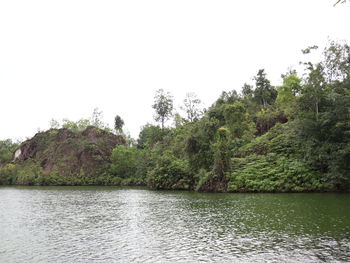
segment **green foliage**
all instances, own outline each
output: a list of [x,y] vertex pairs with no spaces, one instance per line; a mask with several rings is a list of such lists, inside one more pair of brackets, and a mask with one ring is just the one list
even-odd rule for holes
[[333,190],[332,185],[326,182],[319,173],[311,169],[306,163],[301,160],[295,159],[290,159],[286,157],[272,153],[265,155],[251,155],[246,158],[232,158],[232,172],[229,178],[228,189],[229,191],[238,192],[289,192],[312,191]]
[[325,81],[323,73],[323,67],[320,63],[315,65],[311,65],[309,69],[310,71],[306,80],[306,85],[302,88],[301,95],[299,98],[298,102],[301,110],[305,112],[307,115],[311,116],[310,113],[313,114],[314,118],[317,120],[321,111],[323,111],[323,107],[325,106],[325,98],[328,91],[327,89],[327,85],[325,85]]
[[145,124],[147,125],[143,126],[140,132],[139,137],[137,144],[138,148],[146,148],[153,147],[159,142],[161,142],[163,138],[168,132],[166,129],[162,129],[158,126],[156,126],[149,124]]
[[245,83],[242,88],[242,95],[244,98],[251,99],[253,97],[253,93],[254,91],[253,86],[249,85],[250,84]]
[[70,130],[74,132],[80,132],[84,130],[88,127],[91,126],[91,121],[88,119],[81,119],[77,121],[71,121],[67,119],[63,119],[62,128],[65,128]]
[[217,138],[216,143],[213,144],[214,152],[214,159],[213,172],[220,177],[224,177],[226,172],[229,170],[229,151],[227,145],[228,147],[227,129],[220,127],[217,133]]
[[114,122],[114,126],[115,130],[119,133],[122,133],[122,129],[124,125],[124,122],[122,118],[118,115],[116,115]]
[[38,165],[34,163],[32,163],[32,164],[24,166],[17,170],[16,179],[16,184],[23,185],[36,185],[38,179],[42,173],[42,168]]
[[164,129],[164,123],[172,116],[173,106],[173,99],[170,93],[166,92],[162,89],[158,89],[156,93],[153,106],[152,106],[156,113],[155,117],[154,117],[157,122],[158,120],[161,124],[162,129]]
[[235,138],[242,139],[245,141],[249,141],[253,138],[256,131],[254,126],[255,126],[249,114],[247,113],[243,103],[238,101],[233,104],[229,104],[225,105],[224,110],[224,114],[225,122],[230,131],[230,133],[233,139]]
[[120,178],[129,178],[135,176],[137,167],[137,160],[138,156],[137,155],[138,153],[136,148],[129,147],[120,145],[115,148],[112,153],[111,158],[111,165],[110,169],[111,173],[112,174]]
[[340,82],[350,78],[350,46],[346,43],[331,41],[328,46],[323,52],[324,59],[321,63],[323,67],[324,71],[324,75],[328,82]]
[[267,133],[254,139],[240,148],[234,156],[244,157],[255,154],[258,155],[266,155],[269,153],[275,153],[279,155],[289,156],[291,159],[296,157],[300,158],[303,156],[302,147],[302,142],[298,138],[295,128],[294,128],[296,124],[294,122],[290,122],[285,124],[278,123]]
[[300,79],[294,74],[290,74],[292,75],[286,76],[283,80],[283,85],[276,88],[278,93],[277,97],[276,102],[279,108],[283,110],[287,116],[292,117],[293,117],[293,109],[295,109],[296,97],[300,92],[302,88],[301,85],[301,79]]
[[9,163],[2,167],[0,167],[0,185],[10,185],[15,183],[16,182],[17,166]]
[[256,77],[254,78],[256,83],[256,88],[254,91],[254,98],[258,104],[259,104],[265,107],[273,104],[277,96],[277,91],[271,86],[270,81],[266,78],[266,74],[264,71],[264,69],[260,69],[258,72]]
[[192,181],[191,175],[188,170],[188,166],[187,162],[183,160],[177,159],[173,156],[169,154],[165,154],[158,159],[156,165],[153,169],[148,172],[147,179],[147,184],[150,188],[155,189],[178,189],[176,190],[182,189],[186,190],[190,189],[191,179]]
[[283,112],[278,109],[271,106],[270,106],[263,108],[259,111],[256,113],[256,117],[255,124],[256,122],[257,135],[262,135],[271,129],[275,124],[279,122],[282,123],[287,122],[287,119],[283,113]]
[[38,185],[39,183],[40,178],[42,174],[42,168],[34,162],[30,161],[32,162],[29,162],[24,165],[12,164],[8,164],[1,168],[0,169],[0,184],[7,185],[15,184],[20,185]]
[[63,119],[62,124],[58,121],[54,119],[53,118],[50,122],[50,128],[53,129],[65,128],[70,130],[76,133],[84,131],[87,127],[92,126],[97,127],[97,128],[111,132],[111,130],[108,126],[108,125],[103,122],[103,113],[97,108],[95,108],[90,118],[84,119],[85,118],[80,119],[77,121],[72,121],[68,119]]
[[18,143],[14,143],[11,139],[6,139],[8,140],[1,140],[0,143],[0,165],[12,161],[14,152],[18,146]]
[[238,91],[232,90],[234,91],[228,91],[230,92],[223,91],[219,98],[217,100],[214,105],[217,106],[219,106],[225,104],[233,104],[238,101],[240,100],[240,98],[237,92]]
[[201,168],[209,170],[213,164],[214,159],[213,156],[213,152],[212,143],[214,142],[217,129],[218,129],[218,120],[214,118],[202,118],[196,125],[192,126],[190,132],[189,131],[185,140],[185,145],[184,150],[188,158],[190,168],[193,173],[197,173]]

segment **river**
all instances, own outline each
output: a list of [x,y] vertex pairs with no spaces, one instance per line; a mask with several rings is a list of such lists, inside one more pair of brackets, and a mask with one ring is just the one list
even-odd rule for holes
[[0,187],[0,263],[111,262],[304,262],[350,262],[350,194],[227,194],[199,193],[176,191],[152,191],[144,189],[109,187]]

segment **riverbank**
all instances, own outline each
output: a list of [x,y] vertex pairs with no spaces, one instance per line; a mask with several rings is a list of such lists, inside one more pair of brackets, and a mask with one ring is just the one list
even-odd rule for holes
[[227,192],[219,191],[200,191],[192,189],[155,189],[151,188],[145,184],[118,184],[120,185],[112,184],[71,184],[64,183],[60,184],[6,184],[0,184],[0,188],[5,188],[32,189],[53,189],[51,188],[63,189],[67,188],[68,189],[72,187],[98,189],[110,188],[113,189],[136,189],[154,191],[158,191],[171,192],[173,191],[178,192],[201,193],[207,193],[230,194],[266,194],[313,194],[349,194],[350,190],[342,190],[333,191],[335,190],[311,191],[302,190],[298,191],[225,191]]

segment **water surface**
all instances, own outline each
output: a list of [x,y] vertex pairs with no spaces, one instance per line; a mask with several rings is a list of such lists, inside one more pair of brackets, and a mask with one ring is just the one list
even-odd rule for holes
[[210,194],[183,192],[155,191],[110,187],[0,187],[0,263],[84,262],[350,262],[350,194]]

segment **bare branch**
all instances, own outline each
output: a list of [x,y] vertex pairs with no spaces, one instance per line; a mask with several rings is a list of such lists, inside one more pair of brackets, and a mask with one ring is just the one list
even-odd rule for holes
[[346,3],[347,0],[337,0],[337,2],[333,5],[335,6],[340,3],[344,4],[342,3]]

